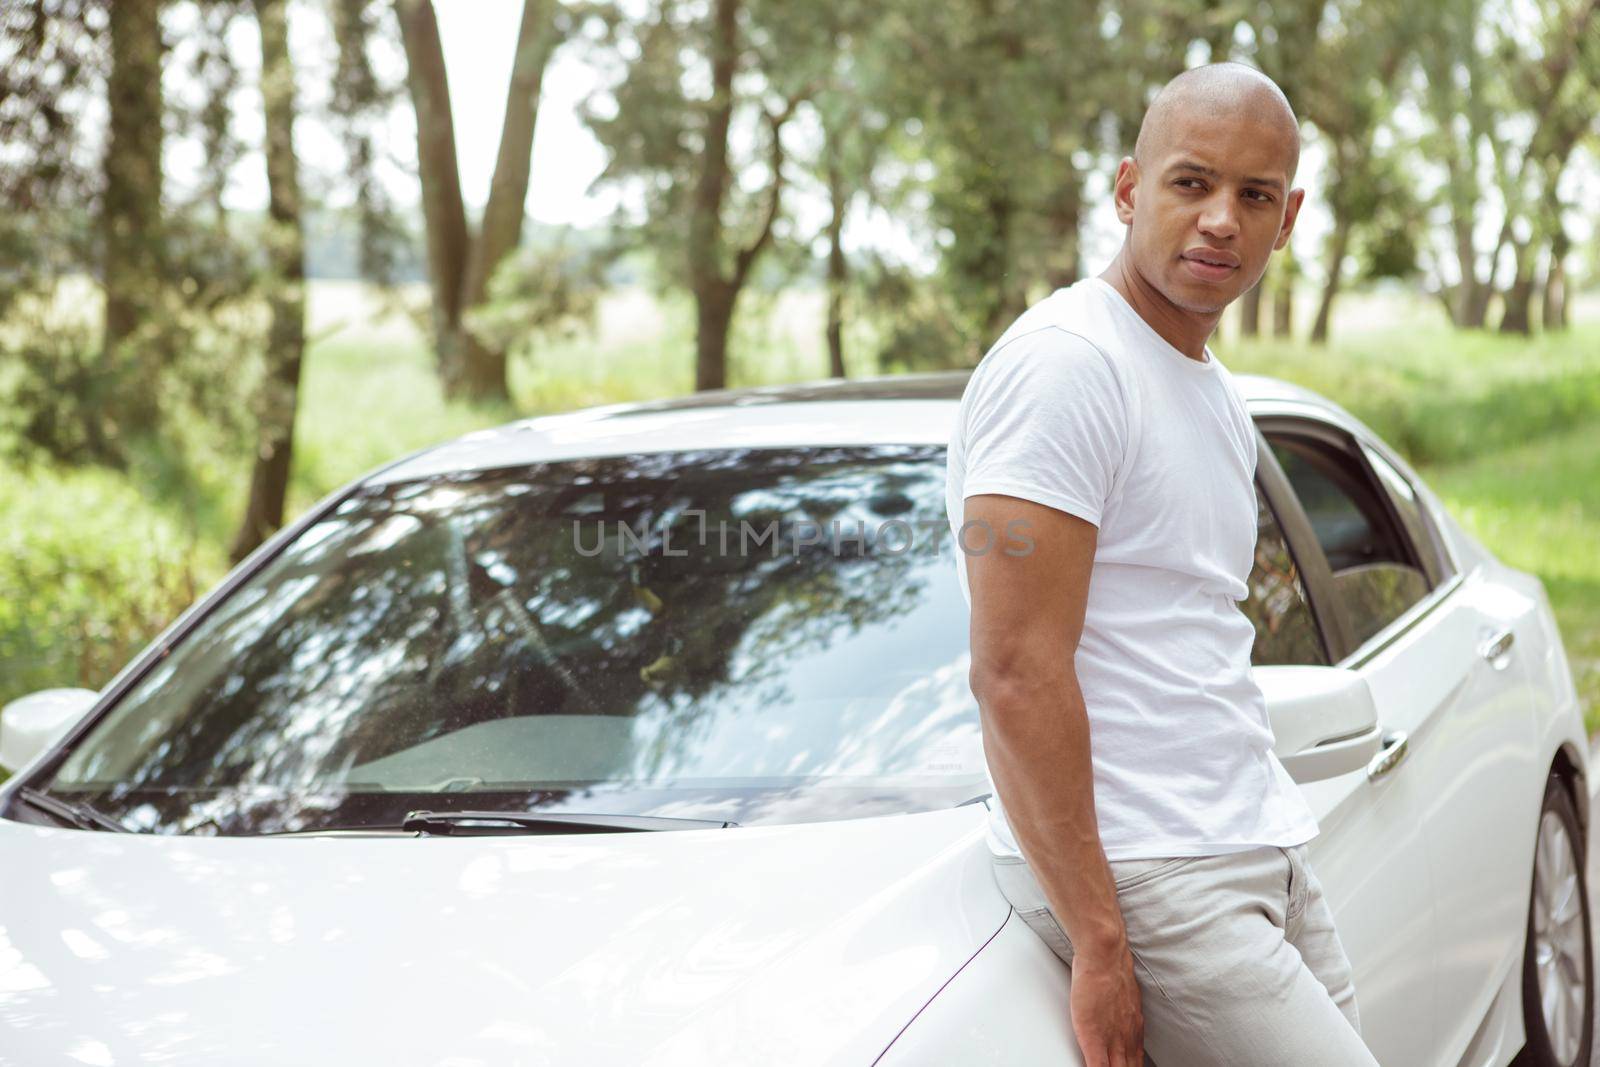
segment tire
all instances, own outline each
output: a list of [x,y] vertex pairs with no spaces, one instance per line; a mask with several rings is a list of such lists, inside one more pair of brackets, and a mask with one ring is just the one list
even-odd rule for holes
[[1523,1012],[1527,1044],[1515,1063],[1529,1067],[1589,1067],[1594,1030],[1594,974],[1590,911],[1584,867],[1586,846],[1574,804],[1563,782],[1553,775],[1548,779],[1537,834],[1523,966]]

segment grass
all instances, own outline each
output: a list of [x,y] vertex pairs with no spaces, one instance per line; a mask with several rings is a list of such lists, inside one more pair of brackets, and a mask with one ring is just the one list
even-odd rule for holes
[[[325,282],[311,286],[307,334],[314,339],[304,363],[289,511],[295,514],[334,488],[376,466],[416,448],[521,417],[603,404],[683,394],[693,390],[693,306],[685,296],[659,298],[638,289],[615,292],[604,299],[595,332],[541,342],[533,351],[514,353],[508,374],[511,404],[479,406],[448,402],[442,396],[427,343],[411,318],[379,303],[366,288],[353,283]],[[730,386],[800,381],[826,376],[826,357],[821,348],[822,293],[800,291],[777,299],[757,294],[740,306],[747,311],[730,342]],[[424,294],[412,289],[401,297],[416,304]],[[854,374],[874,373],[874,367],[851,367]]]
[[1591,735],[1600,731],[1600,421],[1592,420],[1583,425],[1457,465],[1427,469],[1424,475],[1464,525],[1507,564],[1535,573],[1542,579],[1555,611],[1584,709],[1585,722]]
[[[1436,308],[1401,294],[1357,294],[1341,298],[1330,347],[1240,338],[1229,321],[1214,346],[1231,370],[1275,375],[1328,395],[1368,423],[1418,465],[1461,521],[1503,560],[1541,576],[1558,615],[1591,730],[1600,729],[1600,468],[1600,294],[1577,304],[1573,330],[1529,339],[1452,332]],[[288,510],[295,515],[336,487],[405,452],[522,416],[612,402],[687,393],[692,388],[693,308],[687,298],[624,290],[605,297],[595,332],[544,342],[513,357],[510,403],[491,407],[448,402],[441,395],[427,342],[416,321],[357,284],[318,282],[310,288],[308,335]],[[138,648],[177,610],[149,601],[145,588],[208,588],[224,571],[223,554],[243,501],[247,473],[221,461],[189,479],[153,452],[116,486],[107,472],[18,473],[0,466],[0,506],[9,498],[10,540],[0,530],[0,662],[11,645],[10,670],[0,671],[0,703],[45,685],[102,685],[124,651]],[[822,293],[802,290],[747,298],[730,345],[730,385],[799,381],[826,376]],[[869,327],[857,326],[846,342],[852,377],[873,373]],[[28,608],[5,588],[7,566],[37,603]],[[401,297],[418,307],[426,294],[412,289]]]

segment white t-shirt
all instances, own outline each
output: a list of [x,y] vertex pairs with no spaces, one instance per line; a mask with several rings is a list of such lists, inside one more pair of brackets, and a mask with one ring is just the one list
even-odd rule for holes
[[[1317,835],[1317,820],[1277,758],[1263,696],[1249,672],[1254,627],[1237,605],[1246,595],[1257,536],[1256,445],[1252,424],[1231,377],[1208,349],[1206,362],[1190,359],[1162,338],[1106,281],[1091,277],[1054,293],[1022,314],[978,363],[963,395],[948,453],[946,503],[952,534],[959,535],[967,495],[995,493],[1023,498],[1077,515],[1099,528],[1076,671],[1088,714],[1098,825],[1107,860],[1217,854],[1267,845],[1292,846]],[[990,846],[999,853],[1019,854],[991,775]],[[965,553],[957,542],[956,563],[961,590],[970,605]],[[965,540],[971,552],[984,546],[984,533],[973,529]],[[997,530],[996,551],[1011,543]]]

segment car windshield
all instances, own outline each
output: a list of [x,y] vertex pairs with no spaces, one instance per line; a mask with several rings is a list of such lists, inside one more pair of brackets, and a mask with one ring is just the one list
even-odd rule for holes
[[688,451],[567,460],[364,487],[308,528],[214,609],[114,705],[55,766],[45,789],[146,832],[230,835],[398,824],[410,810],[536,810],[783,823],[943,808],[981,795],[985,784],[977,708],[968,688],[967,609],[952,571],[956,551],[944,514],[944,447],[922,445]]

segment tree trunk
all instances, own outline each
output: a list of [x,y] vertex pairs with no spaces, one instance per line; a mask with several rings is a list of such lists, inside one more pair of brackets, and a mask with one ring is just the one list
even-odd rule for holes
[[1541,319],[1543,330],[1566,330],[1569,325],[1567,314],[1567,277],[1565,269],[1565,260],[1570,247],[1570,241],[1559,221],[1551,243],[1550,259],[1543,294],[1543,302]]
[[409,91],[416,115],[418,164],[427,255],[432,294],[432,312],[438,368],[446,393],[460,392],[469,360],[461,350],[463,340],[457,328],[460,319],[463,284],[470,241],[460,183],[448,84],[436,18],[431,0],[396,0],[396,11],[407,61]]
[[293,139],[295,111],[294,69],[289,49],[286,0],[255,0],[262,50],[261,84],[265,123],[265,153],[269,187],[269,213],[267,252],[270,273],[268,299],[271,318],[266,365],[259,406],[257,444],[246,511],[230,552],[234,562],[240,561],[282,525],[291,464],[300,373],[304,350],[304,248],[298,168]]
[[801,99],[794,97],[780,114],[765,114],[770,136],[768,165],[772,176],[763,221],[753,242],[734,251],[731,264],[725,264],[727,244],[721,213],[732,175],[728,157],[728,136],[734,108],[733,81],[740,54],[737,27],[741,0],[714,0],[711,13],[711,99],[705,103],[704,145],[698,159],[700,169],[691,200],[687,252],[690,286],[697,302],[696,390],[724,388],[727,380],[727,339],[736,302],[758,257],[771,241],[773,225],[780,211],[785,153],[781,141],[782,129]]
[[139,343],[136,333],[156,316],[163,270],[161,248],[162,140],[163,101],[161,87],[162,43],[160,21],[161,0],[128,0],[108,5],[111,64],[107,85],[109,135],[104,163],[106,185],[102,211],[103,273],[105,291],[104,350],[114,373],[125,375],[117,393],[124,431],[152,431],[158,423],[159,355],[155,345]]
[[836,149],[830,141],[828,169],[828,184],[832,214],[828,226],[827,292],[828,298],[826,333],[829,355],[829,375],[836,378],[846,377],[842,338],[843,324],[843,306],[848,277],[847,263],[842,248],[842,231],[849,200],[841,168],[836,157]]
[[1298,272],[1292,249],[1285,248],[1275,273],[1273,309],[1273,334],[1275,338],[1291,338],[1293,334],[1293,303],[1295,280]]
[[714,0],[711,48],[712,97],[708,103],[700,172],[694,192],[689,229],[688,256],[692,291],[697,299],[696,390],[723,388],[726,383],[726,343],[735,297],[728,292],[721,262],[723,241],[721,212],[730,177],[727,140],[733,111],[732,83],[738,54],[737,27],[739,0]]
[[721,389],[727,386],[727,340],[738,292],[720,281],[704,289],[695,289],[697,312],[695,391]]
[[1239,322],[1241,337],[1258,337],[1260,330],[1260,313],[1264,289],[1267,283],[1267,277],[1265,274],[1261,280],[1241,297],[1239,308]]
[[1049,217],[1052,246],[1050,258],[1052,264],[1046,271],[1046,281],[1052,289],[1070,286],[1080,278],[1082,189],[1080,177],[1075,172],[1064,177],[1061,192],[1052,200]]
[[1467,316],[1462,325],[1471,329],[1483,329],[1486,324],[1489,304],[1498,287],[1499,266],[1505,244],[1511,236],[1512,221],[1509,216],[1504,222],[1489,258],[1489,269],[1487,278],[1475,286]]
[[1455,219],[1453,223],[1456,239],[1456,254],[1461,277],[1450,305],[1452,324],[1458,327],[1465,327],[1471,319],[1477,302],[1480,285],[1477,275],[1476,253],[1472,235],[1472,220],[1469,213]]
[[1327,344],[1332,306],[1340,288],[1343,262],[1348,250],[1351,224],[1347,218],[1338,218],[1336,222],[1328,265],[1328,273],[1310,339],[1313,344]]
[[1533,291],[1533,261],[1536,255],[1536,248],[1532,240],[1514,243],[1516,267],[1512,283],[1503,297],[1503,309],[1499,327],[1499,333],[1527,335],[1531,334],[1531,307]]
[[[508,88],[505,115],[490,192],[476,241],[471,244],[458,330],[470,335],[466,318],[484,303],[494,271],[520,241],[530,180],[532,147],[543,75],[557,41],[551,0],[525,0],[514,62]],[[477,399],[507,399],[506,354],[474,336],[466,336],[458,347],[464,362],[463,391]]]
[[1477,283],[1474,287],[1465,315],[1459,325],[1465,329],[1483,329],[1486,323],[1489,303],[1495,288],[1489,284]]
[[990,184],[985,198],[992,236],[984,259],[981,277],[987,281],[982,300],[984,337],[997,338],[1026,308],[1025,290],[1017,283],[1012,224],[1016,214],[1016,205],[1012,190],[1002,177],[998,183]]

